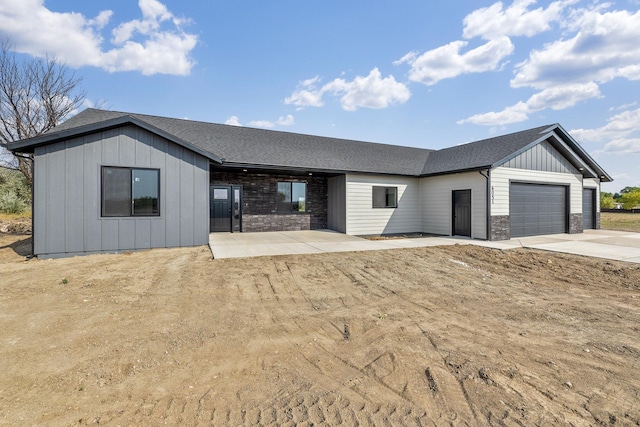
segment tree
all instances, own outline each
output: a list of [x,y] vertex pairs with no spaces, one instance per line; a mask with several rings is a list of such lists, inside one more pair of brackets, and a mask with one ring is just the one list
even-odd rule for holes
[[84,102],[85,94],[79,87],[81,79],[55,58],[34,58],[21,60],[14,51],[9,43],[5,41],[0,46],[0,167],[17,170],[23,174],[30,185],[32,181],[33,171],[33,158],[31,154],[12,154],[6,148],[7,144],[18,140],[35,137],[44,133],[56,126]]
[[620,201],[625,209],[632,209],[640,206],[640,188],[635,187],[638,189],[632,191],[628,191],[621,194]]
[[615,201],[612,193],[605,192],[601,192],[600,195],[600,205],[601,209],[613,209],[615,206]]
[[640,187],[635,187],[627,186],[620,191],[620,196],[624,195],[624,194],[640,191]]

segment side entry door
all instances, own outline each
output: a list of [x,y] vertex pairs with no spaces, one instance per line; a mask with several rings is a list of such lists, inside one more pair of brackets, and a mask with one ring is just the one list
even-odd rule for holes
[[471,190],[454,190],[453,193],[453,235],[464,236],[471,237]]

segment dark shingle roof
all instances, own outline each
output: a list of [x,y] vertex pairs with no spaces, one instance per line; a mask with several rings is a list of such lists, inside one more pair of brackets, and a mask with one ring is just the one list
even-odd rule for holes
[[547,125],[506,135],[491,138],[440,150],[433,153],[428,158],[422,173],[426,175],[484,168],[493,166],[527,146],[543,137],[547,130],[555,125]]
[[49,132],[53,133],[127,116],[133,117],[221,158],[227,163],[289,168],[410,175],[420,175],[428,156],[433,150],[308,135],[194,121],[145,115],[91,109],[87,109]]
[[425,176],[483,169],[497,166],[535,143],[556,135],[603,179],[611,180],[610,176],[582,149],[559,124],[548,125],[439,150],[433,150],[284,132],[130,113],[91,109],[87,109],[41,136],[9,144],[8,148],[14,151],[32,150],[37,146],[130,123],[134,123],[199,153],[216,162],[228,165],[290,170],[313,170],[339,173],[354,172],[416,176]]

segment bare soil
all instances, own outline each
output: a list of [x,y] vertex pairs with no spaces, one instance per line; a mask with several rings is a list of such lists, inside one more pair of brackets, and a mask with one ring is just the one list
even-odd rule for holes
[[23,260],[30,244],[27,236],[0,235],[0,425],[314,425],[640,425],[640,269],[638,265],[531,250],[497,250],[461,245],[431,248],[241,259],[213,260],[207,247],[156,250],[116,255],[96,255],[55,260]]

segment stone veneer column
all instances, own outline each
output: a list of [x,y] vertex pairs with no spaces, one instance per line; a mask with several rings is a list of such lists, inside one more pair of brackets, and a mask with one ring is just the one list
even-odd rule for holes
[[583,217],[582,213],[579,213],[575,214],[570,214],[569,234],[575,234],[582,233],[583,231]]
[[509,240],[510,238],[510,219],[509,215],[502,215],[500,216],[491,216],[490,227],[490,241]]

